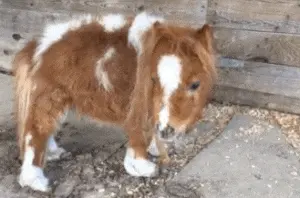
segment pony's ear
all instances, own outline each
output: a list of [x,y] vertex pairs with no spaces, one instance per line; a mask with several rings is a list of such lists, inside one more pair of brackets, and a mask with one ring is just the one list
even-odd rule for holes
[[195,45],[195,50],[198,55],[199,59],[203,60],[205,62],[205,66],[204,68],[209,75],[210,75],[212,80],[215,81],[217,77],[217,71],[215,66],[216,62],[215,58],[214,45],[213,40],[214,40],[212,28],[208,24],[204,24],[202,28],[197,29],[195,32],[195,36],[196,40]]
[[204,24],[202,27],[202,28],[197,29],[195,35],[197,40],[201,42],[204,47],[206,48],[209,53],[213,53],[213,32],[212,27],[208,24]]
[[153,27],[150,31],[145,32],[142,38],[142,43],[143,41],[141,52],[137,56],[137,61],[136,78],[134,88],[132,92],[131,99],[129,106],[129,110],[126,118],[125,125],[126,129],[130,132],[136,133],[136,135],[140,135],[147,126],[149,126],[150,119],[152,119],[152,114],[151,110],[152,102],[152,79],[151,72],[152,68],[151,63],[152,54],[155,44],[155,31]]

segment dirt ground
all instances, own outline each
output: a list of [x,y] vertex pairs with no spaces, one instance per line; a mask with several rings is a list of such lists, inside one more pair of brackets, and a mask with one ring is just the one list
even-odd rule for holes
[[[168,167],[162,170],[160,176],[155,178],[134,178],[125,173],[123,166],[123,159],[125,151],[126,141],[119,131],[114,137],[100,136],[107,138],[107,144],[110,145],[110,152],[104,153],[105,147],[97,145],[97,133],[83,134],[80,135],[80,127],[92,127],[93,125],[88,125],[78,126],[71,123],[65,123],[58,135],[58,142],[62,144],[68,152],[63,157],[61,160],[48,163],[46,169],[46,175],[48,175],[53,183],[51,193],[45,193],[34,192],[27,188],[21,189],[16,181],[20,166],[18,158],[18,150],[16,144],[15,128],[13,124],[9,125],[0,126],[0,197],[18,198],[29,197],[36,198],[57,197],[82,198],[117,197],[158,197],[154,194],[158,191],[164,191],[164,184],[170,180],[198,153],[221,133],[234,114],[239,113],[253,116],[263,121],[280,126],[288,142],[294,147],[297,152],[300,147],[300,117],[298,116],[272,111],[233,105],[225,105],[216,103],[212,103],[207,106],[204,120],[200,123],[196,129],[189,134],[183,139],[178,141],[176,145],[170,149],[172,164]],[[97,131],[97,128],[91,128],[90,131]],[[168,192],[164,192],[166,197],[168,197]],[[116,141],[109,141],[114,139],[115,137]],[[255,126],[252,131],[255,132]],[[108,131],[111,129],[104,129]]]

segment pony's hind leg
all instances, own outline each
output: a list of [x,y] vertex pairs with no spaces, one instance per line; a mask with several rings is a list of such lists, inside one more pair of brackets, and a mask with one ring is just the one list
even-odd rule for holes
[[[54,133],[57,127],[58,121],[63,114],[69,103],[65,93],[59,89],[53,88],[49,85],[45,86],[44,87],[42,83],[29,90],[27,94],[28,96],[26,102],[22,102],[23,97],[19,97],[18,125],[19,133],[19,140],[23,162],[22,163],[21,172],[19,178],[19,184],[22,186],[30,186],[33,190],[44,191],[44,192],[49,190],[49,183],[43,172],[43,168],[45,164],[45,159],[48,153],[55,153],[56,159],[64,150],[58,147],[54,139]],[[26,104],[26,108],[22,108],[22,104]]]
[[[51,161],[60,159],[61,155],[66,152],[64,148],[60,147],[57,143],[55,139],[55,135],[54,133],[48,138],[47,149],[47,153],[46,157],[47,161]],[[57,128],[59,128],[61,124],[65,121],[66,117],[67,117],[68,109],[65,109],[65,112],[63,112],[57,121]]]
[[26,131],[24,139],[24,146],[23,161],[19,178],[19,184],[23,187],[28,186],[34,190],[42,191],[45,192],[49,190],[49,181],[45,176],[43,171],[44,161],[45,149],[47,141],[48,134],[40,134],[36,131]]

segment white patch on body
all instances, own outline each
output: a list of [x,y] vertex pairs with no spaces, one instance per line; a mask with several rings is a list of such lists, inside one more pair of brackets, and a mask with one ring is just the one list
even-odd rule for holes
[[152,25],[156,22],[163,22],[164,20],[163,18],[156,16],[149,15],[148,13],[144,12],[142,12],[136,16],[129,30],[128,36],[128,40],[131,45],[135,48],[138,53],[141,53],[142,49],[142,37],[144,33],[151,29]]
[[108,14],[110,15],[103,16],[101,21],[101,25],[103,26],[105,31],[108,32],[113,32],[122,28],[125,26],[127,21],[126,20],[124,16],[120,14]]
[[133,176],[140,177],[152,177],[157,175],[158,171],[156,164],[146,159],[143,159],[135,158],[134,150],[131,148],[127,148],[126,155],[124,159],[124,167],[127,173]]
[[156,156],[160,156],[160,152],[157,145],[156,139],[153,135],[153,137],[149,146],[148,147],[148,151],[151,155]]
[[166,56],[162,56],[158,64],[158,75],[160,83],[163,89],[163,107],[159,113],[159,130],[163,130],[167,125],[169,121],[169,100],[171,96],[181,83],[181,74],[182,66],[178,57],[174,55],[164,55]]
[[108,76],[107,72],[104,69],[105,63],[112,58],[112,57],[115,53],[115,49],[111,47],[110,47],[101,59],[98,60],[96,66],[95,70],[95,74],[100,86],[102,85],[106,91],[110,91],[113,88]]
[[34,55],[34,61],[38,61],[41,55],[50,47],[56,42],[60,40],[68,31],[75,30],[79,28],[83,25],[91,23],[93,20],[97,20],[97,18],[93,18],[92,15],[83,15],[69,21],[52,24],[47,25],[44,30],[42,34],[42,36],[39,42],[38,46]]
[[49,189],[48,185],[49,183],[48,179],[45,177],[43,171],[41,167],[34,166],[33,163],[35,153],[34,152],[34,148],[29,145],[30,140],[31,142],[32,136],[28,134],[25,138],[25,148],[23,164],[22,163],[21,171],[18,182],[22,187],[27,186],[28,186],[34,190],[45,192],[47,192]]
[[47,153],[46,157],[47,161],[51,161],[55,160],[60,159],[60,156],[65,152],[67,152],[63,148],[58,146],[57,142],[55,140],[54,135],[51,135],[48,140],[47,148]]

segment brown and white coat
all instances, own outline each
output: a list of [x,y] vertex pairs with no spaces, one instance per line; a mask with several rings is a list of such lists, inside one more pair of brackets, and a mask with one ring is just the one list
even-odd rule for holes
[[163,140],[171,141],[176,135],[186,132],[202,117],[202,113],[212,88],[216,75],[212,45],[212,38],[210,26],[206,25],[198,29],[173,25],[168,23],[162,18],[143,12],[132,18],[119,15],[107,15],[102,17],[87,15],[76,18],[66,22],[49,25],[45,27],[42,37],[31,41],[17,54],[13,62],[15,81],[16,112],[17,116],[20,156],[23,161],[19,178],[19,183],[23,186],[30,186],[33,190],[45,191],[49,189],[49,183],[43,172],[45,161],[61,157],[59,156],[65,151],[56,144],[54,136],[60,120],[70,108],[74,108],[77,113],[88,116],[98,121],[120,126],[127,132],[129,143],[124,161],[124,166],[127,172],[134,176],[154,176],[157,172],[157,165],[147,159],[147,152],[157,156],[162,156],[162,162],[168,162],[168,156],[164,148]]

